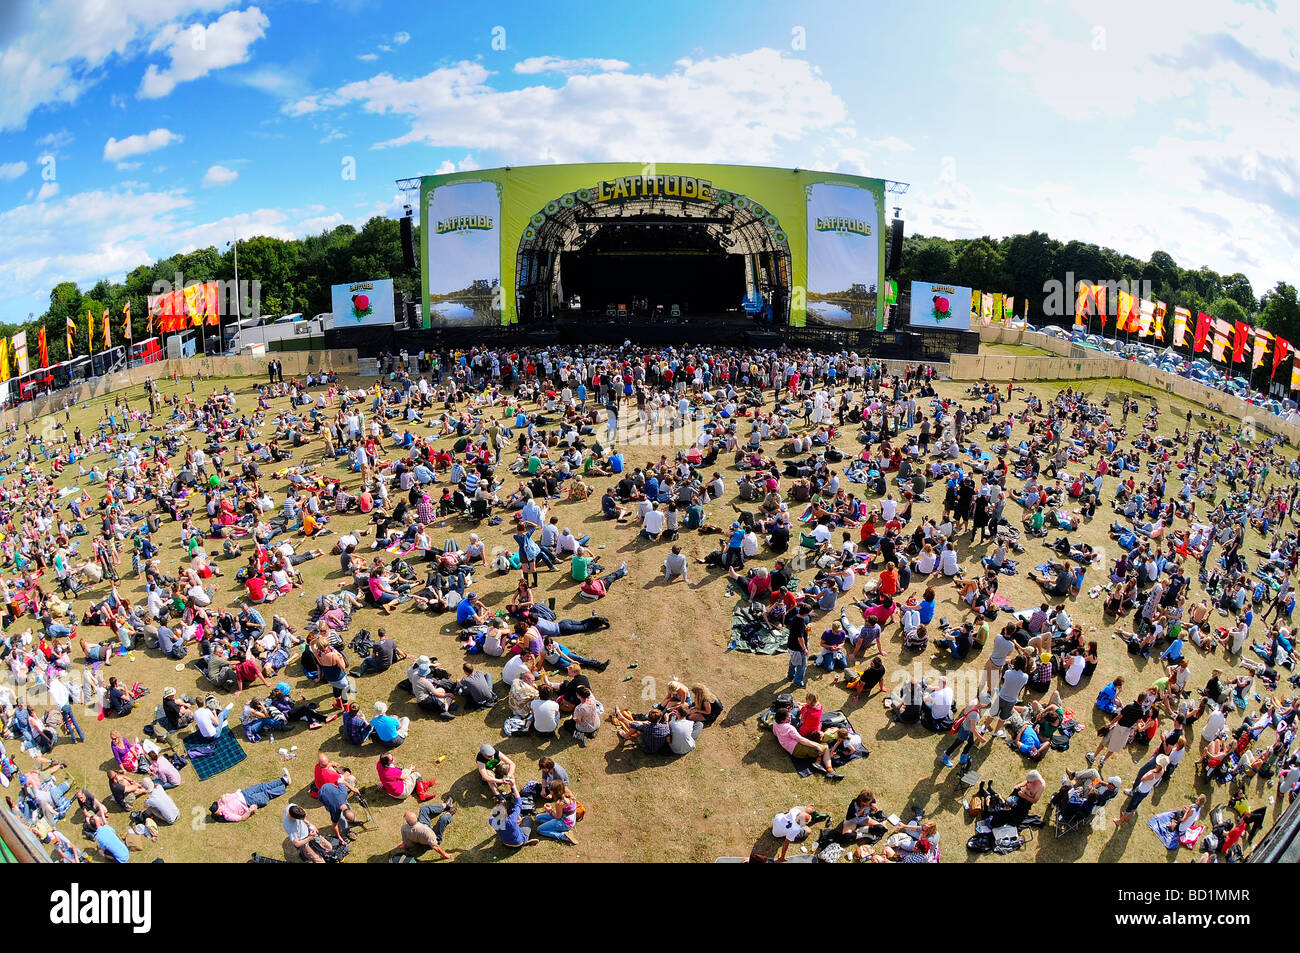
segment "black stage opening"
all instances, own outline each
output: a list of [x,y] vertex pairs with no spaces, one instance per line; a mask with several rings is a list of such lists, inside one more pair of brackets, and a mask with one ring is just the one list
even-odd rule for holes
[[776,324],[788,324],[791,276],[790,252],[783,232],[773,217],[749,206],[651,196],[605,204],[570,196],[547,215],[535,215],[518,249],[516,275],[516,303],[520,324],[530,324],[603,318],[679,321],[722,318],[743,323],[751,319]]
[[636,315],[711,314],[738,311],[747,292],[745,257],[739,254],[728,254],[713,231],[700,224],[673,220],[630,221],[606,223],[582,248],[561,253],[559,273],[566,311],[578,310],[589,313],[623,312]]

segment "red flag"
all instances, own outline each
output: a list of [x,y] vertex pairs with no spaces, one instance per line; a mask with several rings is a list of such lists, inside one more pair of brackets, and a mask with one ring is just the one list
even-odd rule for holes
[[1291,348],[1290,343],[1278,335],[1275,339],[1275,347],[1272,365],[1272,370],[1271,377],[1275,377],[1277,369],[1281,362],[1285,359]]
[[43,368],[49,366],[46,334],[46,330],[43,325],[38,332],[38,339],[40,366]]
[[1235,363],[1244,360],[1244,350],[1249,340],[1251,328],[1243,322],[1236,322],[1234,330],[1234,340],[1232,361]]
[[1199,353],[1203,351],[1210,333],[1212,325],[1212,320],[1210,316],[1203,312],[1198,312],[1193,345],[1193,351]]

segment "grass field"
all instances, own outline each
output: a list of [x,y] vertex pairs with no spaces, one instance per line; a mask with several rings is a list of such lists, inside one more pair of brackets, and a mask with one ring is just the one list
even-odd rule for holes
[[1027,345],[992,343],[981,343],[979,353],[1003,356],[1038,357],[1042,356],[1055,357],[1060,356],[1053,352],[1038,347]]
[[[829,711],[843,707],[873,753],[847,767],[844,783],[797,777],[772,738],[756,729],[756,717],[787,684],[785,656],[759,657],[727,651],[731,608],[726,576],[692,564],[690,583],[662,584],[660,567],[669,545],[638,540],[635,530],[600,518],[598,494],[586,503],[555,503],[551,510],[578,535],[589,532],[606,566],[626,559],[631,571],[597,607],[613,628],[565,640],[585,655],[613,659],[608,671],[591,679],[607,711],[623,706],[640,711],[663,696],[670,679],[708,685],[727,707],[717,725],[705,731],[693,755],[657,759],[620,746],[608,724],[585,750],[571,740],[502,739],[506,706],[443,723],[424,714],[393,686],[405,674],[395,670],[358,680],[362,705],[386,699],[393,714],[412,717],[411,739],[396,752],[463,805],[445,839],[454,861],[527,860],[703,861],[777,847],[767,833],[773,815],[797,803],[814,803],[838,818],[860,788],[872,788],[885,811],[900,813],[913,801],[938,820],[945,862],[964,861],[969,833],[954,775],[936,760],[948,738],[887,723],[878,697],[858,707],[821,671],[810,668],[810,682]],[[386,861],[397,844],[403,807],[374,789],[378,747],[351,748],[331,726],[248,744],[246,761],[208,782],[198,782],[188,767],[174,796],[183,818],[134,859],[200,862],[246,860],[251,851],[285,857],[280,813],[290,800],[303,804],[317,826],[327,827],[326,811],[305,794],[318,749],[351,766],[369,792],[376,823],[363,826],[349,861]],[[499,847],[486,821],[491,805],[474,771],[474,754],[484,741],[499,744],[530,779],[536,757],[549,754],[565,767],[588,814],[575,831],[578,847],[547,841],[514,855]],[[1137,821],[1114,834],[1112,824],[1057,840],[1044,830],[1020,853],[982,862],[1189,860],[1167,852],[1144,824],[1153,812],[1182,806],[1201,789],[1215,806],[1227,798],[1223,788],[1195,785],[1192,758],[1141,807]],[[1125,673],[1133,689],[1162,675],[1156,661],[1136,664],[1102,621],[1101,602],[1085,595],[1106,573],[1096,566],[1070,613],[1101,646],[1101,663],[1091,680],[1063,695],[1084,725],[1098,725],[1092,700],[1110,678]],[[424,616],[404,607],[386,619],[375,610],[360,610],[349,633],[384,626],[406,652],[436,656],[455,673],[463,658],[451,616]],[[205,823],[207,805],[223,792],[276,776],[283,766],[275,750],[296,743],[291,793],[240,825]],[[180,672],[158,654],[138,648],[133,660],[115,659],[109,672],[145,682],[153,691],[119,729],[136,736],[167,685],[192,694],[205,692],[192,667]],[[107,800],[103,770],[112,766],[107,723],[91,719],[82,719],[88,743],[56,748],[77,779]],[[328,556],[301,566],[308,588],[269,607],[301,629],[314,596],[339,585],[338,561]],[[1005,793],[1031,766],[998,741],[976,749],[977,768]],[[1161,392],[1146,393],[1125,381],[1087,381],[1081,386],[1092,395],[1127,392],[1159,402],[1162,434],[1185,426],[1184,407]],[[1024,572],[1051,554],[1029,539],[1018,576],[1002,576],[1002,591],[1019,607],[1041,602],[1041,593]],[[541,596],[554,598],[561,617],[592,614],[566,572],[542,573]],[[1097,737],[1089,730],[1065,753],[1050,752],[1040,766],[1052,789],[1063,770],[1081,768]],[[929,652],[905,659],[895,625],[884,639],[889,674],[915,667],[953,671],[951,661],[930,662]],[[518,577],[481,572],[473,587],[493,609],[504,605]],[[434,543],[475,530],[492,546],[512,547],[507,523],[497,526],[456,524],[434,532]],[[1105,548],[1111,513],[1107,503],[1075,538]],[[197,397],[218,383],[236,390],[241,410],[254,408],[253,380],[198,382]],[[1135,749],[1113,757],[1107,767],[1129,783],[1147,752]],[[175,523],[162,528],[164,568],[172,572],[182,556]],[[689,556],[702,556],[717,545],[717,537],[683,533],[680,541]],[[965,619],[949,584],[938,585],[938,616]],[[88,432],[102,416],[103,401],[73,410],[72,422]],[[1195,687],[1224,659],[1200,655],[1189,645]],[[309,683],[291,663],[288,681],[327,705],[330,689]],[[235,562],[231,562],[213,605],[236,605]],[[625,449],[630,467],[673,449],[650,446]],[[128,559],[121,591],[142,599],[142,580],[130,577]],[[959,551],[969,568],[986,550],[962,540]],[[708,508],[714,523],[730,519],[729,498]],[[1061,385],[1039,382],[1025,386],[1047,400]],[[353,515],[332,520],[334,532],[366,523]],[[294,462],[319,460],[319,447],[299,450]],[[943,492],[916,511],[938,515]],[[958,398],[964,385],[940,383],[940,394]],[[502,660],[474,656],[498,678]],[[78,598],[78,611],[106,589],[102,586]],[[191,382],[168,383],[162,391],[189,393]],[[837,441],[852,454],[858,446],[851,431]],[[285,484],[266,481],[278,503]],[[983,655],[967,660],[966,670],[982,668]],[[1009,504],[1007,518],[1020,520],[1020,507]],[[133,407],[144,402],[137,388],[129,395]],[[724,467],[729,488],[739,474]],[[75,468],[58,482],[75,483]]]

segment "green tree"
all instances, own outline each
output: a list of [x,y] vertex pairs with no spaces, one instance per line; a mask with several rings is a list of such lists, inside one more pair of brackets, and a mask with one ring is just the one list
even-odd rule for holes
[[1300,342],[1300,303],[1297,299],[1297,288],[1285,282],[1278,282],[1275,288],[1264,295],[1261,311],[1262,323],[1265,329],[1292,342]]
[[1234,325],[1238,322],[1249,323],[1250,316],[1239,303],[1231,298],[1225,296],[1214,300],[1206,309],[1207,313],[1216,318],[1228,321]]
[[1235,273],[1223,279],[1223,294],[1232,299],[1248,314],[1254,314],[1259,306],[1251,284],[1248,278],[1240,273]]

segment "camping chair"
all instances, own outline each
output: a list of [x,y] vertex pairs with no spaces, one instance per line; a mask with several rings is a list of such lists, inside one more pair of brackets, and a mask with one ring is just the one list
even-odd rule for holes
[[470,513],[470,518],[476,520],[483,520],[489,518],[489,501],[485,499],[476,499],[471,500]]
[[1055,838],[1059,838],[1084,828],[1090,827],[1092,819],[1097,810],[1096,804],[1089,807],[1085,805],[1069,805],[1064,812],[1059,806],[1053,810],[1053,830]]

